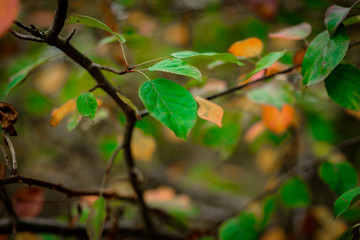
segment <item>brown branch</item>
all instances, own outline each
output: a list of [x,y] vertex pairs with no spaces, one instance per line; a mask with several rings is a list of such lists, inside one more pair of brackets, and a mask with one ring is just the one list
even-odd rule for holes
[[349,44],[349,48],[353,47],[357,45],[360,45],[360,41],[357,41]]
[[96,64],[94,62],[93,67],[96,67],[102,70],[105,70],[113,73],[119,75],[121,75],[132,72],[132,71],[128,69],[122,70],[118,70],[112,67],[100,65],[98,64]]
[[[30,231],[34,233],[49,233],[56,234],[64,236],[73,236],[82,239],[87,238],[86,227],[84,224],[76,224],[70,227],[69,224],[61,222],[46,218],[35,218],[31,219],[19,219],[16,226],[18,232],[23,232]],[[184,239],[184,237],[168,233],[150,232],[143,228],[136,227],[134,223],[121,222],[116,226],[115,231],[117,239],[128,238],[134,239],[173,240],[179,240]],[[0,234],[12,234],[13,223],[8,219],[0,219]],[[111,231],[114,230],[112,224],[105,224],[103,232],[103,236],[109,235]]]
[[118,154],[123,148],[123,143],[119,144],[112,154],[109,160],[106,168],[105,171],[102,181],[101,188],[104,188],[105,185],[109,176],[110,172],[111,169]]
[[16,37],[22,40],[25,40],[39,42],[45,42],[44,40],[38,37],[22,34],[19,33],[11,29],[9,29],[10,33],[12,34]]
[[76,29],[73,29],[65,39],[65,40],[67,43],[68,45],[70,41],[74,35],[76,31]]
[[60,33],[63,28],[65,21],[67,13],[68,4],[68,0],[57,0],[57,7],[55,11],[55,15],[52,23],[48,30],[45,33],[46,39],[46,41],[49,45],[53,45],[50,43],[54,43],[57,40]]
[[[93,195],[100,195],[100,191],[95,190],[93,191],[89,191],[75,190],[68,188],[64,187],[60,184],[56,184],[52,183],[42,180],[32,178],[19,175],[13,175],[15,176],[11,176],[4,178],[0,178],[0,187],[6,185],[18,183],[24,183],[29,185],[30,186],[32,185],[41,187],[62,193],[66,195],[68,196],[66,197],[75,197]],[[103,196],[106,198],[115,198],[132,202],[136,202],[138,200],[137,199],[130,197],[119,196],[118,194],[112,191],[103,191]]]

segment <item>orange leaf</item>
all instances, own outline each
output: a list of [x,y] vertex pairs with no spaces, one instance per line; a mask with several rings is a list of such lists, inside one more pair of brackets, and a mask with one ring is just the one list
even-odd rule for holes
[[292,60],[293,64],[296,65],[302,64],[303,59],[306,51],[306,48],[304,48],[300,50],[295,53]]
[[231,45],[231,46],[228,51],[238,57],[251,58],[260,55],[263,49],[263,44],[261,40],[257,38],[253,37],[240,41],[238,41]]
[[0,3],[0,36],[4,34],[3,33],[7,31],[7,29],[11,26],[13,21],[17,16],[20,8],[20,4],[19,0],[1,0]]
[[44,198],[45,198],[43,190],[39,188],[35,187],[27,188],[29,187],[25,187],[21,189],[13,196],[13,204],[14,210],[17,215],[21,217],[29,217],[27,218],[37,217],[40,213],[43,207],[44,203]]
[[259,122],[254,123],[247,131],[244,138],[245,142],[250,143],[254,141],[265,129],[264,123],[261,121],[257,121]]
[[280,62],[277,62],[273,63],[270,67],[266,69],[266,76],[267,76],[278,73],[279,72],[286,70],[289,66],[281,63]]
[[283,104],[281,111],[277,108],[273,106],[267,105],[263,105],[262,108],[262,120],[267,129],[268,129],[273,132],[280,135],[284,133],[295,121],[295,111],[294,107],[286,104],[284,106]]
[[65,117],[69,114],[76,110],[76,101],[72,99],[71,99],[64,104],[58,108],[56,108],[52,111],[51,115],[50,124],[52,127],[56,127],[62,120]]
[[198,96],[196,96],[195,99],[199,105],[198,111],[197,112],[199,117],[203,119],[211,122],[219,126],[220,127],[222,127],[222,124],[221,124],[223,116],[223,108],[220,106],[210,101],[205,99]]

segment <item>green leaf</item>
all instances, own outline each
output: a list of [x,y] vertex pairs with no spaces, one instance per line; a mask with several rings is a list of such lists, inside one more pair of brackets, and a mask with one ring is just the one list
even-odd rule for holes
[[342,214],[349,208],[359,200],[360,200],[360,187],[358,187],[350,190],[344,193],[335,201],[334,206],[334,218],[338,217],[339,216]]
[[330,38],[328,31],[324,31],[318,35],[310,44],[305,54],[302,65],[303,85],[310,85],[318,83],[324,80],[331,72],[341,61],[344,57],[347,51],[349,43],[349,37],[344,26],[341,25],[331,39]]
[[177,137],[187,140],[187,136],[195,123],[197,116],[197,104],[192,95],[183,87],[169,80],[161,78],[146,82],[139,88],[139,96],[145,106],[151,115],[174,132]]
[[105,220],[106,214],[106,203],[105,199],[101,196],[94,202],[90,210],[90,212],[87,219],[86,226],[87,232],[90,240],[100,240],[101,238]]
[[339,64],[331,73],[325,80],[325,84],[327,92],[330,98],[335,102],[341,106],[352,110],[356,111],[360,110],[360,70],[354,66],[349,64]]
[[255,67],[243,80],[245,80],[249,78],[258,72],[269,67],[283,56],[286,52],[287,51],[281,51],[277,52],[273,52],[268,54],[260,60],[257,63]]
[[92,93],[88,92],[83,94],[78,97],[76,103],[78,112],[83,116],[89,116],[91,120],[94,120],[96,111],[97,109],[97,103],[96,99]]
[[276,205],[275,198],[274,196],[268,196],[263,202],[263,215],[262,219],[260,223],[260,229],[265,229],[267,226],[271,217],[274,213],[276,209]]
[[238,217],[229,219],[223,223],[220,227],[219,232],[219,236],[221,240],[254,240],[258,239],[258,235],[256,229],[255,230],[256,220],[255,215],[251,213],[243,212]]
[[114,35],[120,42],[125,43],[126,41],[124,37],[110,29],[107,25],[96,19],[88,16],[74,14],[67,18],[66,24],[72,24],[77,23],[92,27],[95,27],[101,29],[110,33]]
[[52,57],[44,58],[40,59],[34,63],[27,66],[22,69],[18,72],[12,76],[11,76],[9,80],[10,82],[7,86],[5,90],[5,95],[8,96],[8,95],[14,88],[22,83],[35,71],[44,63],[50,59],[54,57],[53,55]]
[[68,119],[67,128],[68,132],[70,132],[77,127],[80,122],[82,118],[82,116],[80,116],[78,112],[74,112],[69,120]]
[[153,71],[159,71],[171,73],[190,77],[202,82],[201,76],[201,72],[195,67],[191,65],[187,64],[187,63],[180,59],[176,59],[172,58],[174,59],[167,59],[157,63],[149,68],[148,69],[148,70]]
[[357,173],[353,166],[347,162],[333,163],[326,161],[321,164],[319,168],[319,175],[323,181],[327,183],[332,190],[335,191],[338,196],[342,194],[350,189],[357,187],[358,178]]
[[306,184],[300,177],[294,177],[290,179],[283,183],[279,191],[280,195],[280,197],[285,205],[291,208],[298,207],[305,207],[309,205],[310,203],[310,193]]
[[336,30],[343,21],[347,16],[352,8],[360,1],[358,0],[349,8],[343,7],[337,5],[333,5],[329,8],[327,10],[325,14],[325,19],[324,21],[330,35],[332,37]]
[[284,104],[288,104],[291,105],[295,103],[295,99],[294,90],[293,90],[291,85],[290,84],[281,82],[281,83],[274,82],[270,82],[252,90],[248,91],[247,96],[254,101],[261,103],[266,104],[272,105],[276,107],[280,110]]
[[206,52],[201,53],[193,51],[179,51],[181,52],[176,52],[171,54],[171,56],[177,58],[181,59],[192,58],[203,58],[211,60],[220,61],[238,64],[240,66],[244,66],[244,64],[239,61],[233,54],[227,53]]
[[353,231],[356,227],[357,229],[360,225],[360,223],[359,223],[357,224],[356,224],[352,226],[349,227],[342,235],[337,238],[337,240],[353,240],[354,238],[352,230]]
[[344,26],[346,26],[347,27],[360,22],[360,15],[355,15],[357,16],[353,16],[343,21]]
[[136,117],[139,120],[141,120],[141,117],[138,109],[132,101],[118,92],[116,92],[117,96],[125,103],[133,110],[134,110]]

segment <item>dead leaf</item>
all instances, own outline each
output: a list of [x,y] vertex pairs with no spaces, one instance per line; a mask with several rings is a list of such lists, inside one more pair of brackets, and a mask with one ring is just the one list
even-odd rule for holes
[[4,102],[0,102],[0,121],[1,129],[6,132],[11,136],[17,136],[17,134],[15,130],[13,125],[16,123],[18,116],[17,110],[16,110],[14,106],[8,103]]
[[250,58],[255,57],[260,55],[263,49],[263,44],[261,40],[257,38],[253,37],[240,41],[238,41],[231,45],[231,46],[228,51],[238,57]]
[[300,50],[295,53],[293,57],[292,61],[294,65],[301,65],[306,52],[306,48],[304,48]]
[[290,40],[300,40],[304,39],[310,35],[312,29],[310,24],[305,22],[304,22],[297,25],[290,27],[282,29],[282,30],[275,33],[269,33],[269,37],[272,38],[276,38]]
[[31,218],[36,217],[39,215],[43,208],[45,196],[44,192],[42,189],[35,187],[25,187],[16,192],[15,194],[12,198],[13,206],[15,212],[18,216],[23,217]]
[[261,237],[260,240],[287,240],[288,238],[286,232],[283,228],[276,226],[265,231]]
[[254,141],[266,128],[263,122],[261,121],[259,121],[255,123],[246,131],[245,136],[244,138],[245,142],[250,143]]
[[19,12],[20,8],[20,1],[18,0],[1,0],[0,3],[0,36],[2,36],[8,29],[13,23]]
[[195,99],[199,105],[198,111],[197,112],[199,117],[203,119],[211,122],[219,126],[220,127],[222,127],[222,124],[221,124],[224,112],[222,107],[206,99],[196,96]]
[[76,106],[76,101],[72,99],[70,100],[69,100],[64,104],[58,108],[53,109],[52,113],[51,114],[50,124],[52,127],[56,127],[62,120],[65,117],[69,114],[75,111],[77,107]]
[[154,153],[156,149],[156,142],[154,138],[150,136],[144,135],[142,131],[138,129],[134,129],[133,137],[131,143],[132,152],[134,157],[137,161],[149,162],[152,161]]
[[169,187],[165,186],[161,186],[155,189],[146,190],[144,193],[144,198],[147,203],[151,205],[160,207],[165,208],[178,208],[184,210],[190,209],[191,205],[191,200],[189,196],[184,194],[179,194],[178,196],[175,192],[175,190]]
[[262,108],[262,120],[267,129],[279,135],[283,134],[290,126],[294,124],[295,120],[295,111],[294,107],[287,104],[284,104],[280,112],[278,108],[268,105],[263,105]]
[[58,62],[53,64],[52,64],[42,68],[36,75],[34,78],[34,83],[37,88],[42,92],[45,94],[50,95],[50,96],[56,94],[61,88],[65,82],[68,74],[68,68],[64,63]]

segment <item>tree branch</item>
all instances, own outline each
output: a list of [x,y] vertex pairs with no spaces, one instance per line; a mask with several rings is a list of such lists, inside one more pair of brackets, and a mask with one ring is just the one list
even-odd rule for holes
[[[68,224],[45,218],[36,218],[32,219],[19,219],[17,222],[17,232],[23,232],[30,231],[34,233],[50,233],[57,234],[65,236],[73,236],[79,238],[87,238],[86,227],[84,224],[76,224],[70,228],[69,224]],[[116,228],[116,234],[117,238],[121,238],[142,239],[167,240],[180,240],[185,238],[183,237],[167,233],[150,232],[143,228],[134,227],[134,224],[126,224],[125,222],[119,224]],[[12,234],[13,223],[8,219],[0,219],[0,234]],[[106,224],[103,231],[103,236],[105,236],[113,230],[113,226],[110,224]]]
[[16,37],[22,40],[26,40],[38,42],[45,42],[44,40],[38,37],[31,36],[29,35],[21,34],[11,29],[9,29],[10,33],[14,35]]
[[57,0],[57,7],[55,11],[55,15],[52,23],[48,30],[45,33],[46,38],[46,42],[50,45],[56,41],[64,25],[67,13],[68,4],[68,0]]
[[[83,191],[75,190],[68,188],[64,187],[60,184],[56,184],[41,180],[28,177],[26,177],[19,175],[16,175],[4,178],[0,178],[0,187],[5,185],[19,183],[24,183],[29,185],[30,186],[32,185],[41,187],[45,188],[65,194],[69,197],[75,197],[91,195],[100,195],[100,191]],[[136,202],[138,200],[137,199],[130,197],[119,196],[119,195],[112,191],[103,191],[103,196],[106,198],[115,198],[132,202]]]

